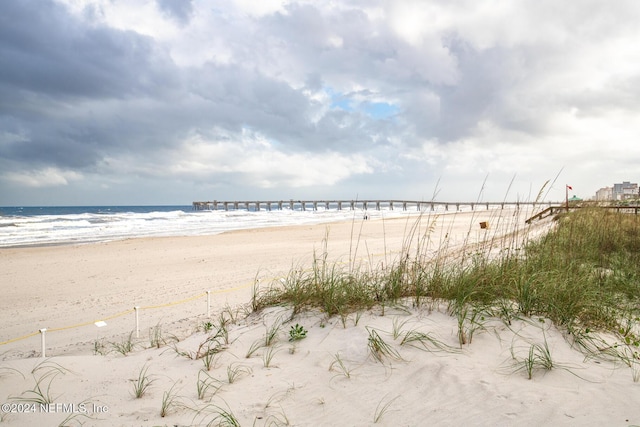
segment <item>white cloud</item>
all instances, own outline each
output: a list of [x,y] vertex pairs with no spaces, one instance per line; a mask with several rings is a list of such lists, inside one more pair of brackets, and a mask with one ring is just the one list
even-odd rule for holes
[[83,179],[83,175],[75,171],[63,170],[52,167],[45,167],[45,168],[19,172],[6,172],[2,174],[2,178],[14,185],[36,188],[44,188],[51,187],[66,186],[75,181],[79,181]]
[[291,187],[291,188],[334,185],[350,176],[362,174],[369,174],[373,172],[369,159],[362,155],[347,155],[332,151],[313,154],[307,153],[287,153],[279,150],[262,136],[251,132],[246,132],[240,141],[226,138],[216,141],[211,141],[195,136],[184,142],[183,148],[176,155],[179,160],[169,168],[169,172],[177,176],[196,176],[200,179],[213,178],[222,174],[235,174],[243,185],[252,185],[262,188]]

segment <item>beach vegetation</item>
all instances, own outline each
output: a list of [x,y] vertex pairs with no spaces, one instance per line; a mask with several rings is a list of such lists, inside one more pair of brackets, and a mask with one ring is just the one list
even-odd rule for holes
[[252,357],[259,349],[263,347],[264,340],[262,338],[253,342],[246,354],[245,357],[248,358]]
[[308,331],[302,326],[296,323],[295,325],[292,325],[289,331],[289,341],[298,341],[303,339],[306,338],[307,333]]
[[18,369],[6,366],[0,366],[0,379],[5,378],[3,377],[15,374],[19,374],[24,379],[26,379],[23,373],[19,370]]
[[338,372],[338,375],[342,375],[346,378],[350,379],[351,375],[352,369],[348,368],[338,351],[333,357],[333,360],[329,366],[329,371],[334,371]]
[[474,335],[477,331],[486,330],[487,314],[487,309],[480,305],[475,305],[464,302],[458,305],[455,301],[451,306],[450,313],[456,316],[457,320],[457,330],[458,340],[460,345],[471,344]]
[[[496,317],[508,324],[519,318],[542,318],[565,330],[573,343],[590,357],[627,357],[629,361],[640,360],[635,356],[640,340],[640,217],[593,205],[560,214],[550,220],[545,233],[537,233],[534,224],[492,221],[492,227],[484,232],[483,239],[472,239],[476,235],[470,223],[468,235],[462,246],[453,244],[448,232],[437,242],[431,241],[430,234],[434,229],[435,217],[424,213],[408,226],[403,249],[394,262],[387,260],[377,268],[330,260],[324,243],[323,251],[315,253],[311,269],[294,268],[283,280],[261,289],[253,301],[256,309],[287,304],[296,313],[303,309],[321,309],[328,316],[340,316],[345,320],[348,315],[377,307],[389,307],[410,299],[415,308],[427,304],[430,308],[445,304],[458,323],[458,342],[462,345],[471,343],[475,333],[486,330],[487,319]],[[382,342],[370,331],[372,354],[381,354],[376,346]],[[354,259],[361,242],[359,236],[352,244],[350,259]],[[598,342],[597,333],[609,334],[615,338]],[[540,348],[533,348],[533,355],[540,361]],[[426,221],[427,227],[418,225]]]
[[281,319],[277,319],[272,325],[267,327],[264,339],[264,347],[268,347],[273,345],[278,339],[279,333],[281,329],[282,325]]
[[[73,425],[77,425],[82,426],[86,424],[88,420],[96,420],[92,415],[88,413],[78,411],[71,413],[64,419],[58,424],[58,427],[65,427]],[[78,407],[89,407],[92,403],[91,399],[87,399],[77,404]]]
[[217,333],[218,337],[222,338],[224,344],[227,345],[230,343],[229,334],[229,324],[234,322],[231,317],[227,317],[223,311],[219,316],[218,323],[218,331]]
[[280,404],[282,402],[286,399],[292,396],[295,391],[295,385],[291,385],[285,390],[279,391],[271,395],[267,401],[264,407],[265,410],[275,407],[276,404]]
[[220,351],[219,347],[213,347],[209,346],[211,347],[207,347],[201,359],[206,370],[209,371],[214,367],[216,358]]
[[133,384],[133,394],[136,399],[142,398],[146,393],[151,385],[155,381],[148,373],[149,366],[145,364],[140,370],[136,379],[132,380]]
[[387,360],[402,360],[400,354],[390,345],[381,338],[376,329],[366,327],[369,335],[368,338],[368,346],[370,353],[374,358],[377,362],[383,363]]
[[395,398],[385,401],[386,396],[381,399],[376,408],[374,415],[373,422],[376,424],[381,421],[382,417],[388,412],[391,406],[400,396],[396,396]]
[[[548,342],[546,332],[542,328],[542,342],[529,342],[527,339],[527,346],[525,346],[525,355],[520,357],[517,353],[522,353],[522,347],[515,346],[515,340],[522,337],[520,333],[516,332],[510,349],[512,360],[510,369],[510,373],[514,373],[524,371],[527,379],[531,380],[535,372],[540,371],[547,372],[557,368],[565,371],[585,380],[574,372],[576,367],[562,363],[557,362],[551,353],[551,349]],[[537,326],[532,322],[528,322],[532,325]]]
[[216,329],[216,333],[210,334],[202,341],[199,344],[195,351],[189,350],[181,350],[176,343],[173,343],[171,347],[177,355],[192,360],[198,360],[203,359],[204,366],[209,370],[210,370],[217,354],[225,350],[226,346],[224,343],[224,334],[220,329]]
[[399,317],[394,317],[392,321],[392,335],[394,339],[398,339],[398,338],[402,333],[402,329],[406,324],[409,320],[407,319],[400,321]]
[[273,358],[278,351],[277,346],[271,346],[266,348],[262,356],[263,362],[264,367],[267,368],[271,367],[272,365]]
[[52,396],[51,388],[53,381],[58,374],[54,373],[50,375],[43,375],[39,377],[34,377],[35,381],[35,384],[33,388],[22,392],[20,396],[14,396],[10,397],[10,400],[26,403],[33,403],[43,405],[53,403],[56,397]]
[[249,366],[241,364],[236,363],[232,363],[227,366],[227,380],[230,385],[240,378],[244,376],[248,376],[252,374],[252,370]]
[[528,349],[527,355],[521,359],[515,353],[513,347],[511,348],[511,352],[514,363],[514,373],[524,369],[528,380],[532,379],[533,373],[537,370],[549,371],[555,366],[547,343],[545,338],[544,344],[531,344]]
[[179,399],[177,393],[176,395],[175,387],[177,383],[174,383],[167,391],[163,392],[163,396],[161,404],[160,416],[164,418],[168,415],[172,408],[176,407],[179,403]]
[[252,312],[256,312],[259,308],[258,302],[260,291],[260,281],[257,276],[259,276],[257,272],[253,282],[251,297],[250,310]]
[[159,323],[149,329],[149,343],[151,348],[160,348],[165,345],[171,342],[176,342],[180,340],[174,335],[164,335],[162,325]]
[[206,333],[208,333],[213,329],[214,325],[211,321],[205,321],[207,322],[203,322],[202,327],[203,331]]
[[441,340],[437,338],[431,333],[426,333],[413,329],[405,332],[403,338],[400,343],[401,346],[409,346],[430,352],[434,352],[459,353],[460,349],[448,345]]
[[233,308],[227,303],[219,316],[219,326],[223,325],[233,324],[237,324],[238,320],[247,316],[251,312],[244,306],[240,306]]
[[197,396],[199,400],[204,400],[208,396],[215,395],[222,385],[222,382],[214,378],[207,372],[203,370],[199,370],[198,374],[196,386],[197,390]]
[[362,316],[363,312],[361,311],[356,311],[355,315],[354,316],[354,326],[358,326],[358,324]]
[[245,357],[248,358],[252,357],[260,348],[273,346],[278,340],[279,334],[282,327],[282,319],[278,318],[268,327],[265,322],[265,328],[266,328],[264,337],[261,338],[253,342],[246,354]]
[[240,427],[240,422],[227,405],[227,409],[215,404],[208,404],[196,412],[192,425],[199,425],[209,427],[217,426],[218,427]]
[[274,412],[270,413],[265,421],[265,425],[270,426],[290,426],[291,423],[287,416],[282,407],[280,407],[278,412]]
[[135,348],[136,344],[133,338],[133,330],[126,337],[122,338],[120,342],[111,342],[112,349],[116,352],[121,354],[125,356],[132,352]]
[[108,350],[104,339],[96,339],[94,342],[94,346],[93,351],[94,355],[99,355],[103,356],[107,354]]
[[59,364],[54,362],[49,359],[45,359],[37,364],[32,370],[31,373],[35,383],[33,388],[22,392],[20,396],[12,396],[8,398],[14,401],[26,403],[32,403],[44,405],[53,403],[57,397],[53,395],[51,389],[54,379],[59,375],[64,375],[70,371]]

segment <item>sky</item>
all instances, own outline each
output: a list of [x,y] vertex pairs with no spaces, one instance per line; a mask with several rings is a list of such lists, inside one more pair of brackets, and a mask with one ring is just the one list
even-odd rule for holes
[[22,0],[0,2],[0,205],[133,205],[186,204],[202,200],[383,199],[454,201],[506,201],[564,200],[567,183],[572,187],[569,196],[593,197],[597,189],[623,181],[640,182],[640,3],[636,0],[561,2],[554,0],[314,0]]

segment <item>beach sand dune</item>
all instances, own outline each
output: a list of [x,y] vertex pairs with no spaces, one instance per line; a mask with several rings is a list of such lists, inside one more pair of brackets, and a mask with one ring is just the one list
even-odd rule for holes
[[[221,425],[234,420],[240,425],[549,425],[640,425],[640,411],[633,401],[638,388],[630,368],[587,359],[548,320],[535,318],[508,323],[489,317],[468,346],[458,344],[456,319],[447,314],[446,306],[434,305],[375,308],[342,319],[311,310],[293,317],[287,307],[274,307],[246,316],[255,278],[261,279],[262,288],[294,268],[308,268],[314,256],[327,250],[329,259],[366,269],[393,262],[402,251],[416,222],[415,218],[367,221],[248,230],[203,237],[138,239],[87,245],[0,250],[3,305],[0,340],[9,341],[47,327],[47,359],[40,358],[40,334],[1,345],[0,394],[2,424],[24,426],[69,424],[104,425]],[[504,210],[422,217],[417,230],[435,250],[446,240],[454,252],[482,240],[511,235],[507,240],[515,243],[513,223],[522,224],[528,213]],[[524,363],[533,344],[550,350],[555,365],[550,371],[536,365],[529,380]],[[140,337],[135,350],[124,355],[115,350],[126,344],[135,323],[133,307],[139,306]],[[213,339],[206,322],[217,324],[221,315],[229,319],[226,333]],[[134,398],[134,388],[144,369],[151,383],[142,398]],[[53,405],[32,407],[39,385],[43,395],[53,398]],[[216,347],[208,371],[202,358],[195,358],[208,345]],[[371,336],[379,337],[391,350],[385,354],[372,351]],[[308,332],[303,340],[289,341],[291,327],[298,324]],[[402,341],[410,333],[434,338],[428,343]],[[150,348],[156,330],[163,339],[160,348]],[[206,316],[206,290],[211,292],[210,318]],[[269,347],[263,344],[269,331],[277,331]],[[490,229],[479,229],[479,221],[489,221]],[[98,328],[92,322],[106,319],[106,327]]]

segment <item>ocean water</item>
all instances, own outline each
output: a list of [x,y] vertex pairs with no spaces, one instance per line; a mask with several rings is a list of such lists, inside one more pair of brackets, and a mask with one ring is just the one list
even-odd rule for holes
[[[268,211],[264,209],[259,211],[239,210],[195,211],[189,206],[122,206],[56,207],[0,207],[0,248],[30,246],[89,243],[139,237],[169,236],[210,235],[232,230],[289,225],[313,224],[344,220],[361,219],[364,213],[360,208],[356,210],[318,207],[318,210],[285,209]],[[368,209],[369,218],[390,217],[405,215],[416,215],[420,212],[409,210],[404,212],[400,209],[392,210],[383,208],[379,211]]]

